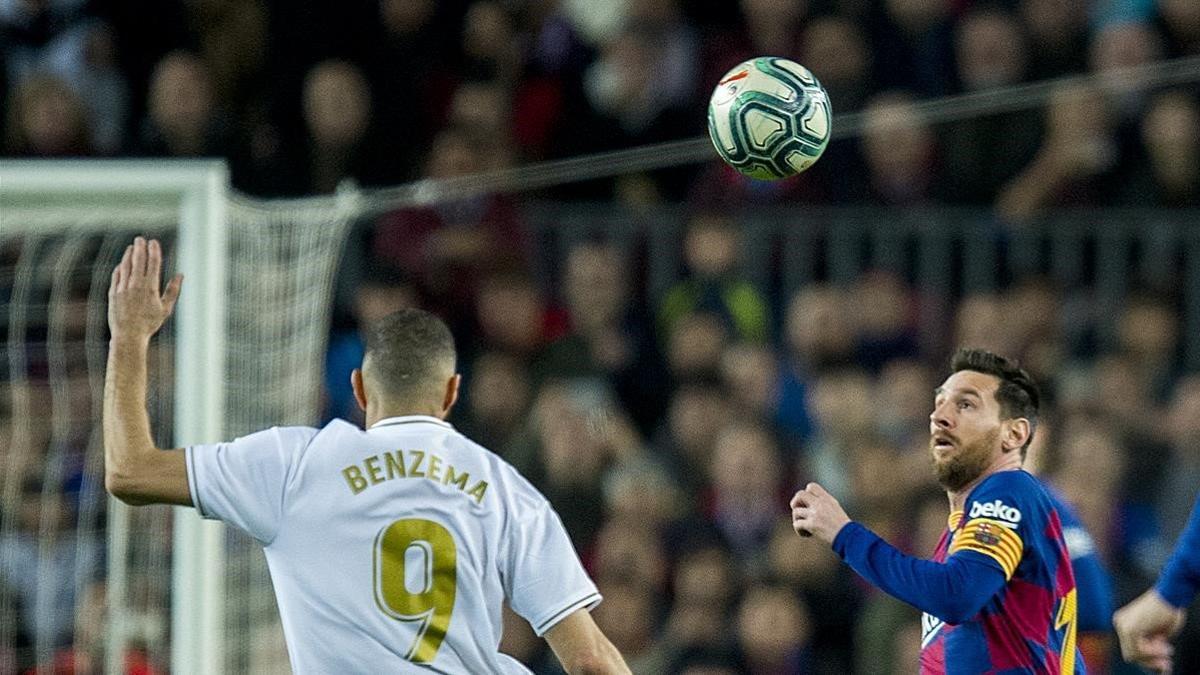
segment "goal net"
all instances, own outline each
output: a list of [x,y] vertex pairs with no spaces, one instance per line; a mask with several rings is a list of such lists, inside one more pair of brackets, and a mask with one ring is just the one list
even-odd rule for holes
[[137,233],[161,238],[171,268],[188,276],[178,312],[152,344],[148,403],[159,447],[232,438],[271,425],[316,424],[334,276],[350,218],[332,199],[258,205],[229,198],[224,167],[211,163],[60,163],[0,162],[0,334],[5,356],[0,363],[0,653],[0,673],[54,670],[69,666],[80,672],[122,672],[138,659],[175,672],[287,672],[288,666],[271,585],[259,545],[242,535],[199,520],[186,509],[126,507],[104,494],[100,416],[107,348],[106,295],[110,271]]

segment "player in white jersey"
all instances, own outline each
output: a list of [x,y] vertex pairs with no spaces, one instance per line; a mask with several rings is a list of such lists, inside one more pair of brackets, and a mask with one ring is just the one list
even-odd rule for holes
[[196,507],[204,517],[220,519],[247,532],[264,546],[294,670],[298,673],[432,672],[449,673],[528,673],[516,660],[499,653],[502,604],[505,600],[545,638],[569,673],[629,673],[621,657],[587,611],[601,600],[547,499],[505,462],[458,432],[444,419],[456,401],[459,385],[453,340],[444,323],[426,312],[404,309],[370,327],[363,366],[353,374],[354,393],[366,412],[367,430],[337,420],[322,428],[276,427],[225,443],[159,451],[153,444],[146,407],[147,345],[174,308],[183,278],[175,277],[160,294],[161,246],[138,237],[113,272],[109,294],[110,348],[104,399],[106,486],[113,495],[132,504],[166,503]]

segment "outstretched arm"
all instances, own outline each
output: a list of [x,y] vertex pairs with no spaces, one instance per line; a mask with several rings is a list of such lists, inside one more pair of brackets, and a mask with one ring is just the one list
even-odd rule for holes
[[544,636],[567,673],[574,675],[628,675],[630,671],[621,655],[596,624],[587,609],[579,609],[560,621],[547,631]]
[[902,553],[865,527],[851,521],[835,498],[817,483],[809,483],[805,490],[797,492],[791,502],[794,529],[802,535],[810,534],[830,544],[835,552],[855,571],[885,592],[950,624],[960,623],[977,614],[1006,583],[1005,572],[969,552],[953,556],[944,563],[919,559]]
[[138,237],[126,250],[110,281],[108,315],[111,336],[105,381],[103,413],[103,430],[105,449],[105,483],[107,491],[129,504],[165,503],[191,506],[184,456],[181,449],[159,450],[154,445],[146,404],[147,392],[147,356],[150,339],[172,312],[181,288],[182,276],[173,278],[164,292],[160,293],[162,253],[159,242]]
[[1188,523],[1158,581],[1155,588],[1161,597],[1176,608],[1186,608],[1200,590],[1200,496],[1198,496]]
[[1113,620],[1124,659],[1159,672],[1168,672],[1172,666],[1173,648],[1170,641],[1183,627],[1185,620],[1185,609],[1200,589],[1200,497],[1198,497],[1189,521],[1156,585],[1116,612]]

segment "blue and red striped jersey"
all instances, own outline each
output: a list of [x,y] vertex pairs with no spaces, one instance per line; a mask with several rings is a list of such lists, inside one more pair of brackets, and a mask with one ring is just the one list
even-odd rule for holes
[[1005,582],[973,616],[952,624],[929,613],[924,614],[920,669],[923,674],[992,674],[1039,673],[1065,675],[1085,672],[1085,665],[1076,647],[1077,613],[1077,592],[1062,522],[1050,496],[1035,477],[1024,471],[1003,471],[988,476],[966,497],[963,511],[953,512],[932,560],[942,563],[958,559],[985,564],[1003,573]]

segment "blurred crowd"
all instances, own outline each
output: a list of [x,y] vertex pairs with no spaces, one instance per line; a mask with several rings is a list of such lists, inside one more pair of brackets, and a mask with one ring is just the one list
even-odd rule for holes
[[933,97],[982,92],[1070,74],[1102,73],[1200,53],[1200,8],[1191,0],[748,0],[738,2],[662,0],[373,0],[366,2],[247,0],[175,0],[146,5],[115,0],[6,0],[0,7],[0,99],[5,101],[2,154],[23,157],[106,156],[225,157],[237,189],[260,196],[330,193],[348,179],[361,186],[391,185],[411,179],[463,175],[553,158],[703,135],[707,97],[719,75],[743,59],[766,54],[792,58],[810,67],[828,89],[835,113],[866,112],[867,129],[861,138],[841,140],[804,178],[769,184],[746,181],[717,163],[562,187],[550,192],[553,197],[633,200],[737,200],[905,206],[929,203],[993,205],[1007,217],[1026,220],[1047,206],[1200,203],[1200,109],[1194,87],[1143,92],[1121,78],[1057,88],[1020,109],[954,121],[932,126],[918,116],[915,102]]
[[[1144,93],[1120,83],[1058,87],[1044,105],[931,126],[918,115],[918,100],[1200,54],[1200,4],[1192,0],[743,0],[739,3],[666,0],[380,0],[371,2],[0,0],[3,155],[22,157],[225,157],[236,188],[261,197],[329,193],[350,182],[364,187],[466,175],[535,161],[704,134],[706,96],[721,73],[745,58],[769,53],[809,65],[829,91],[835,113],[864,112],[865,134],[836,142],[809,173],[777,183],[751,182],[718,163],[564,186],[536,195],[555,199],[686,203],[677,280],[660,293],[647,293],[646,258],[604,235],[575,241],[545,265],[519,198],[492,195],[396,211],[356,224],[344,253],[328,353],[325,416],[361,420],[347,383],[363,352],[358,328],[399,306],[421,306],[445,316],[459,339],[466,391],[451,421],[523,471],[553,502],[605,597],[595,618],[639,673],[912,673],[921,634],[918,613],[861,584],[827,549],[790,531],[786,500],[798,486],[815,479],[840,498],[850,514],[914,555],[931,553],[948,511],[928,460],[928,414],[953,346],[986,347],[1020,359],[1045,389],[1046,411],[1028,462],[1079,511],[1124,601],[1151,583],[1200,485],[1200,376],[1183,369],[1178,297],[1137,287],[1117,306],[1099,305],[1089,288],[1065,288],[1035,277],[959,298],[944,288],[940,326],[926,325],[928,292],[904,277],[873,270],[843,285],[817,280],[790,294],[768,293],[745,279],[754,265],[736,209],[749,204],[816,204],[912,207],[959,205],[986,209],[1015,226],[1057,207],[1200,207],[1200,100],[1192,87]],[[60,672],[86,672],[103,636],[80,631],[76,605],[98,612],[103,522],[94,467],[74,466],[64,450],[66,468],[5,491],[0,559],[0,645],[70,644]],[[503,647],[540,673],[554,673],[553,659],[522,622],[512,620]],[[33,447],[47,439],[16,438],[14,420],[51,405],[45,400],[0,395],[0,441]],[[90,420],[96,393],[84,373],[61,373],[68,399]],[[1178,663],[1182,672],[1200,672],[1200,640],[1194,620]],[[31,666],[22,653],[0,650],[0,673]],[[87,445],[87,425],[54,434]],[[1118,672],[1115,661],[1088,663],[1096,672]],[[86,286],[66,307],[87,307]]]

